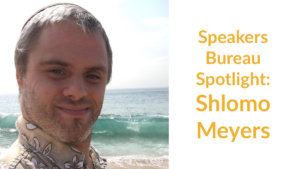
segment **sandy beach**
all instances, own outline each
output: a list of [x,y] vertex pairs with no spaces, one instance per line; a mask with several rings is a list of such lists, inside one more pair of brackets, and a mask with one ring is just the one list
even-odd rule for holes
[[108,161],[108,169],[168,169],[169,167],[169,161],[168,157],[154,158],[134,158],[136,159],[125,157],[117,157],[119,158],[113,157],[114,158],[107,157]]

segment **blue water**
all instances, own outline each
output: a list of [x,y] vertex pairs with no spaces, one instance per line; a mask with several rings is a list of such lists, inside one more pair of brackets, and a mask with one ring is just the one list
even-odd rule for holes
[[[155,157],[156,156],[168,156],[169,129],[168,106],[168,88],[150,88],[148,89],[130,89],[110,90],[106,91],[102,112],[100,116],[94,125],[92,143],[104,156],[127,156],[138,155]],[[17,95],[0,95],[0,151],[9,147],[17,137],[18,134],[15,128],[15,122],[18,116],[21,114]]]

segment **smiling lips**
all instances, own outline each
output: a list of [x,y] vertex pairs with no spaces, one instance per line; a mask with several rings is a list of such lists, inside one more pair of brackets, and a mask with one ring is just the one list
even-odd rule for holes
[[85,107],[81,106],[80,107],[74,106],[57,106],[58,109],[63,112],[71,116],[78,117],[86,115],[89,111],[90,109],[89,107]]

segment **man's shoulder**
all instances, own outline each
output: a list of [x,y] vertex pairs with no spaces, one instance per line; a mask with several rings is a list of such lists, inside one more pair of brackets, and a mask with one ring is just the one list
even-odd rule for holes
[[105,169],[107,166],[107,160],[99,155],[98,151],[94,148],[96,147],[91,146],[91,152],[92,150],[91,154],[90,154],[94,164],[95,168],[100,169]]
[[[56,164],[55,166],[52,166],[52,164],[48,163],[47,162],[47,159],[42,157],[42,156],[36,154],[28,149],[27,149],[20,144],[18,140],[0,157],[0,169],[17,169],[38,168],[44,168],[46,164],[47,163],[47,167],[51,166],[55,169]],[[90,155],[91,155],[94,165],[95,169],[105,169],[107,166],[107,162],[105,158],[102,158],[94,147],[90,148],[92,150]],[[45,164],[43,163],[46,162]]]
[[19,140],[15,141],[9,149],[5,151],[3,155],[0,156],[0,169],[5,169],[9,168],[22,169],[23,167],[19,165],[18,166],[19,162],[22,158],[21,156],[24,155],[25,151],[24,150],[20,145],[18,141]]

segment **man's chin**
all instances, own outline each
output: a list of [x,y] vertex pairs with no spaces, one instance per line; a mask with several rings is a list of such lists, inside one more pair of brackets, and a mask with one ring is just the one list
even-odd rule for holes
[[65,122],[57,124],[54,126],[57,126],[49,130],[47,129],[44,131],[56,139],[62,142],[67,143],[77,143],[87,141],[85,140],[90,139],[90,136],[92,131],[92,127],[82,124],[78,121],[74,120],[76,121],[70,122]]
[[51,136],[58,140],[64,143],[70,144],[73,143],[77,143],[84,142],[90,139],[91,133],[91,132],[80,133],[76,132],[76,133],[73,132],[77,130],[75,130],[71,133],[56,133]]

